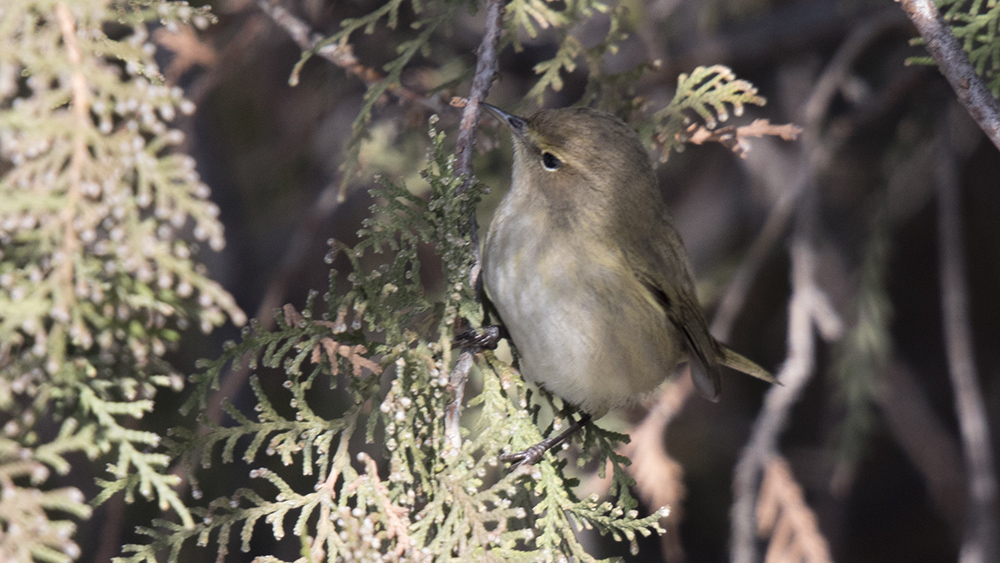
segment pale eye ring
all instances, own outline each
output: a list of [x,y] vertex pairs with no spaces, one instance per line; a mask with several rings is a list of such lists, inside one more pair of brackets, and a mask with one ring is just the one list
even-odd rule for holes
[[551,153],[546,151],[542,153],[542,164],[545,169],[550,171],[554,171],[558,169],[562,166],[562,161],[557,157]]

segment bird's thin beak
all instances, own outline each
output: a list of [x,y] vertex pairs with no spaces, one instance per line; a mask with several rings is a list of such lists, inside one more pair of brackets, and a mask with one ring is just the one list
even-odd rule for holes
[[498,119],[510,128],[517,138],[523,136],[526,130],[527,123],[525,119],[508,113],[490,104],[483,102],[482,106],[488,110]]

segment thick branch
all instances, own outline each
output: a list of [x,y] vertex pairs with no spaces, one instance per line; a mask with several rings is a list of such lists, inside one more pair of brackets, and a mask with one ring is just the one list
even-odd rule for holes
[[937,152],[939,159],[935,175],[938,203],[938,227],[944,337],[950,378],[954,391],[955,408],[959,424],[968,480],[968,502],[966,511],[965,534],[959,557],[959,563],[975,563],[996,561],[999,556],[997,514],[997,485],[985,405],[975,366],[966,274],[965,251],[962,235],[962,218],[957,165],[951,136],[946,125],[938,140]]
[[927,50],[937,63],[940,70],[956,93],[959,100],[996,147],[1000,150],[1000,103],[991,93],[975,71],[960,43],[940,17],[937,9],[932,0],[898,0],[906,13],[926,43]]

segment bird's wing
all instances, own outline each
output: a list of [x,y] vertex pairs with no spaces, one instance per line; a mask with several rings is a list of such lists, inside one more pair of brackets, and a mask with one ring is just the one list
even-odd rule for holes
[[696,388],[703,396],[712,401],[717,401],[721,391],[721,383],[718,366],[719,345],[709,333],[703,317],[696,304],[682,295],[671,299],[666,289],[658,284],[646,282],[646,286],[663,308],[669,320],[676,328],[679,333],[684,335],[689,353],[689,363],[692,380]]
[[[654,235],[648,241],[647,252],[639,252],[628,258],[636,274],[663,308],[669,320],[685,338],[690,358],[689,362],[692,379],[699,392],[711,401],[717,401],[721,390],[719,361],[722,356],[722,348],[711,335],[696,298],[690,266],[679,237],[668,222],[664,222],[653,229]],[[677,244],[669,244],[672,239]]]

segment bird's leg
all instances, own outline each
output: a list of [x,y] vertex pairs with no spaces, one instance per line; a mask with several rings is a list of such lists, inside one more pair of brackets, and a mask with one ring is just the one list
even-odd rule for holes
[[496,325],[490,325],[477,329],[470,329],[457,335],[454,340],[454,345],[458,347],[467,348],[486,349],[493,350],[497,348],[499,341],[507,336],[503,327]]
[[560,445],[591,421],[592,417],[589,413],[583,414],[579,420],[575,422],[568,428],[557,436],[548,438],[522,451],[511,454],[504,454],[500,456],[500,461],[513,463],[515,467],[522,464],[529,465],[533,465],[541,459],[545,452],[555,447]]

